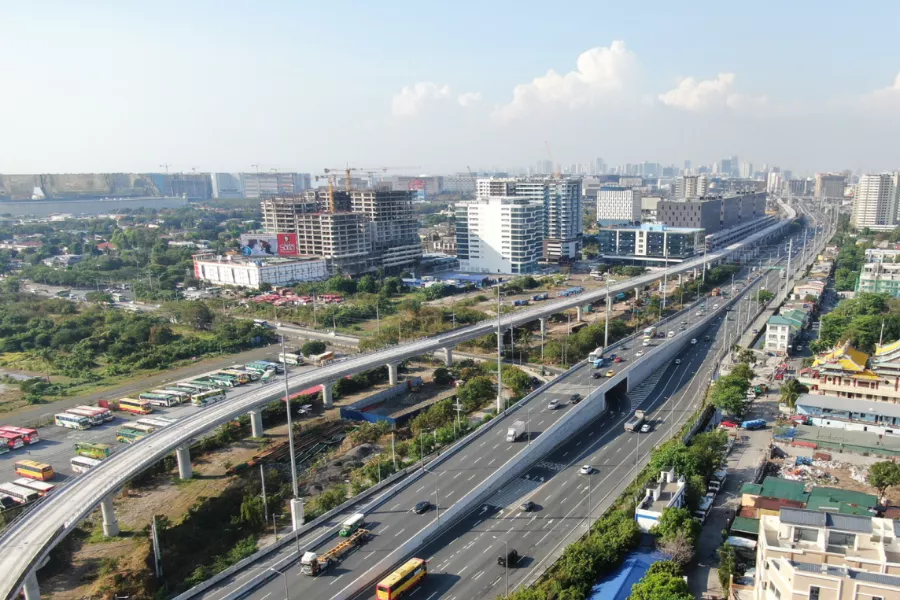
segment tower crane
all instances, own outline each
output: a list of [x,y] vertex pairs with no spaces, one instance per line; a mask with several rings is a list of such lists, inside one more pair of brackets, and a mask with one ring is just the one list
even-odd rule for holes
[[[389,170],[406,169],[415,169],[422,168],[418,166],[380,167],[372,168],[346,167],[342,168],[326,168],[323,170],[328,183],[328,208],[329,212],[335,212],[334,191],[335,178],[338,172],[343,172],[345,177],[345,191],[349,194],[352,188],[351,183],[351,179],[352,173],[368,173],[370,176],[378,172],[385,172]],[[321,178],[318,175],[316,179]]]

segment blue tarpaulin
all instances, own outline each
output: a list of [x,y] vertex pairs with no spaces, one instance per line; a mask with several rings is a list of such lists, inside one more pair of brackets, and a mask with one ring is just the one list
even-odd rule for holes
[[589,600],[626,600],[630,595],[632,586],[640,580],[653,563],[665,559],[660,553],[646,551],[648,552],[634,552],[628,555],[618,570],[598,582],[593,588],[593,592]]

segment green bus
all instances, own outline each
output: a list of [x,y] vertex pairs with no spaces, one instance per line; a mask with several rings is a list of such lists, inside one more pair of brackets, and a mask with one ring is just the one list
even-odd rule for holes
[[146,431],[142,431],[126,426],[127,427],[122,427],[117,431],[116,440],[121,443],[133,443],[150,434]]
[[77,442],[74,447],[76,454],[89,458],[100,459],[108,457],[112,451],[109,445],[100,443]]

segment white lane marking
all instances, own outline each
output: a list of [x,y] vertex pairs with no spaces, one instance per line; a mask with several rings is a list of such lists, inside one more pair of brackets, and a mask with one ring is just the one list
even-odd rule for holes
[[329,584],[330,585],[332,585],[338,581],[343,575],[344,574],[341,574],[333,579]]
[[468,481],[471,481],[476,475],[474,472],[468,479]]
[[394,510],[399,507],[401,503],[398,502],[398,503],[393,506],[390,510]]
[[527,537],[531,532],[532,531],[528,531],[523,534],[523,538]]
[[425,485],[423,485],[414,492],[417,494],[422,490],[424,489]]
[[480,571],[473,577],[473,580],[477,580],[482,574],[483,576],[484,570]]
[[264,600],[269,597],[272,593],[270,592],[261,598],[260,600]]
[[502,578],[502,576],[500,576],[493,583],[492,581],[491,587],[495,586]]
[[461,474],[462,476],[462,471],[458,472],[453,478],[454,479],[458,478]]
[[397,532],[394,537],[395,537],[401,534],[405,531],[405,528]]
[[617,448],[616,452],[619,453],[617,452],[621,452],[622,448],[623,447],[618,447],[620,448]]
[[473,528],[476,527],[484,521],[482,520],[478,520],[473,526]]
[[492,459],[488,464],[488,466],[490,466],[496,461],[496,457]]
[[389,526],[390,525],[386,526],[379,532],[379,534],[383,534],[388,528],[389,530]]
[[499,442],[493,446],[492,449],[496,449],[500,444]]
[[565,458],[569,453],[568,451],[563,454],[563,458]]
[[431,594],[426,600],[431,600],[431,598],[432,598],[440,592],[436,591]]

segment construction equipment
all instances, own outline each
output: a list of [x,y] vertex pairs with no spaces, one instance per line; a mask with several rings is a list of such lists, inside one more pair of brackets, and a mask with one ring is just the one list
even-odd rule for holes
[[370,530],[360,528],[353,534],[330,550],[320,555],[314,552],[310,551],[305,552],[301,559],[301,573],[311,576],[317,576],[333,565],[338,563],[348,554],[355,549],[369,540],[371,536]]
[[335,213],[334,190],[335,178],[339,172],[343,172],[345,177],[345,190],[348,194],[352,191],[351,180],[352,173],[368,173],[370,178],[376,173],[381,172],[383,173],[389,170],[404,169],[418,169],[422,167],[418,166],[383,167],[371,168],[359,168],[347,166],[343,168],[324,168],[325,176],[316,176],[316,180],[322,178],[326,178],[328,183],[328,209],[330,213]]

